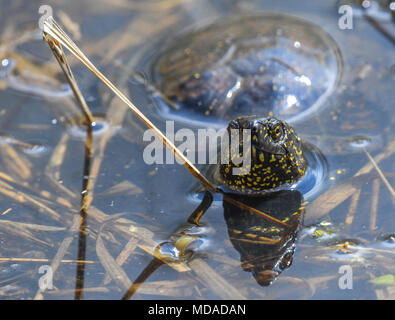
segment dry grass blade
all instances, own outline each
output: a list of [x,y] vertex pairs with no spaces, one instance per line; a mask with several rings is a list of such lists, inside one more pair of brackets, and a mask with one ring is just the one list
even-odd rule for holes
[[[11,136],[0,133],[0,143],[2,146],[5,145],[13,145],[22,148],[29,149],[33,149],[35,146],[35,144],[28,143],[14,138]],[[39,129],[44,130],[48,128],[46,127],[45,128],[41,128]]]
[[[61,244],[58,249],[56,254],[51,263],[51,267],[54,275],[59,266],[61,261],[62,260],[74,238],[74,234],[78,231],[80,223],[80,217],[76,215],[75,215],[73,219],[72,225],[69,230],[69,235],[64,238]],[[35,297],[34,298],[35,300],[39,300],[43,299],[43,295],[42,294],[43,292],[40,288],[36,293]]]
[[26,229],[30,229],[38,231],[63,231],[67,228],[62,227],[58,227],[42,225],[26,223],[18,222],[7,220],[0,220],[0,224],[3,224],[13,226],[17,226],[21,228],[21,229],[25,228]]
[[350,206],[345,220],[345,224],[350,226],[353,222],[355,214],[357,210],[359,200],[361,192],[361,190],[357,190],[352,196]]
[[15,151],[15,150],[11,145],[7,144],[1,144],[0,152],[1,158],[6,163],[9,172],[12,172],[21,179],[24,180],[31,178],[31,168],[34,166],[27,159]]
[[27,204],[39,210],[39,212],[48,213],[50,217],[57,221],[61,221],[61,217],[58,213],[47,206],[42,202],[27,194],[18,190],[17,190],[7,183],[1,180],[0,181],[0,193],[20,203]]
[[[116,263],[120,266],[121,266],[125,263],[128,258],[134,251],[137,246],[138,241],[136,238],[132,237],[131,237],[121,252],[116,259]],[[108,275],[107,273],[103,281],[104,286],[105,285],[109,283],[110,279],[109,273]]]
[[145,86],[147,90],[151,92],[153,94],[159,97],[169,106],[173,109],[175,110],[179,110],[180,109],[178,105],[177,105],[159,90],[152,84],[146,81],[144,75],[134,72],[134,71],[127,68],[122,64],[120,63],[116,63],[120,68],[128,72],[128,73],[134,80],[140,84]]
[[395,152],[395,140],[390,142],[383,152],[377,155],[373,158],[372,157],[373,161],[371,160],[355,174],[355,176],[359,176],[359,175],[368,173],[373,169],[382,161],[392,156]]
[[109,253],[105,246],[100,233],[99,233],[96,243],[96,252],[101,263],[110,277],[118,286],[124,290],[128,290],[132,283],[125,272],[122,268]]
[[368,158],[371,162],[374,167],[378,173],[383,182],[389,191],[393,199],[395,200],[395,192],[394,190],[383,173],[374,159],[366,149],[365,148],[363,149]]
[[[3,288],[6,289],[5,287],[13,283],[17,282],[21,279],[25,278],[30,277],[34,274],[35,271],[34,270],[31,270],[24,272],[8,278],[4,280],[0,280],[0,288],[3,289]],[[0,290],[0,297],[3,296],[5,296],[4,291]]]
[[1,215],[5,215],[12,211],[12,208],[9,208],[7,209],[0,214]]
[[273,222],[286,228],[290,227],[289,226],[289,225],[275,218],[270,215],[263,212],[254,208],[234,199],[231,197],[224,194],[223,199],[228,202],[231,203],[240,208],[256,214],[261,216],[268,220]]
[[157,295],[161,296],[185,299],[185,297],[191,296],[193,291],[193,283],[188,280],[182,280],[168,281],[164,281],[144,282],[138,290],[139,295],[140,294]]
[[57,189],[61,192],[65,194],[72,199],[77,198],[77,194],[72,191],[59,182],[60,180],[60,168],[64,160],[65,155],[67,150],[67,143],[69,139],[69,135],[66,133],[62,135],[62,136],[59,142],[55,148],[45,169],[45,174],[50,183]]
[[44,38],[48,44],[51,49],[63,72],[66,78],[81,109],[85,116],[88,123],[93,123],[93,117],[87,104],[82,94],[74,77],[66,57],[63,51],[61,46],[56,46],[56,42],[55,44],[48,35],[44,34]]
[[133,183],[127,180],[125,180],[113,186],[97,195],[97,197],[99,196],[103,197],[115,195],[119,194],[130,195],[135,195],[143,193],[143,190],[137,186]]
[[36,237],[29,231],[27,229],[23,224],[12,222],[14,221],[8,221],[0,220],[0,230],[1,230],[5,233],[10,235],[12,234],[23,239],[26,239],[43,244],[47,246],[51,246],[52,245]]
[[[63,296],[67,297],[70,295],[75,293],[77,291],[74,289],[68,289],[64,290],[60,290],[52,291],[48,291],[47,294],[51,296]],[[84,293],[108,293],[110,290],[110,288],[104,287],[93,287],[91,288],[84,288],[81,290],[80,291]]]
[[[0,262],[41,262],[39,263],[46,262],[50,262],[50,260],[49,259],[37,258],[18,258],[12,257],[14,258],[0,258]],[[96,263],[96,261],[86,260],[82,261],[80,260],[76,260],[64,259],[59,261],[62,263],[77,263],[92,264]]]
[[369,227],[370,230],[374,230],[376,227],[377,213],[379,197],[380,184],[380,180],[379,179],[375,179],[373,182],[372,189],[371,211]]
[[52,41],[59,49],[63,45],[82,63],[92,72],[109,88],[123,101],[148,128],[152,130],[155,135],[161,140],[166,147],[170,149],[175,156],[182,162],[189,172],[203,184],[208,190],[215,191],[216,189],[172,142],[123,94],[116,86],[101,73],[59,26],[52,17],[48,17],[44,23],[44,33],[47,38],[49,34],[53,38]]
[[[354,194],[359,193],[361,188],[364,183],[369,181],[369,177],[375,177],[370,172],[375,169],[392,196],[393,202],[395,202],[395,192],[382,171],[378,166],[380,162],[392,156],[395,152],[395,141],[391,141],[387,146],[383,152],[374,157],[373,158],[365,148],[364,151],[369,160],[369,162],[364,166],[350,179],[325,192],[312,202],[308,207],[308,211],[305,217],[305,224],[308,224],[314,220],[322,217],[328,214],[332,210],[342,203],[351,196],[358,197]],[[352,203],[349,210],[350,210],[346,223],[349,225],[353,218],[353,203]]]
[[304,223],[307,224],[314,222],[314,220],[318,219],[326,215],[350,197],[360,190],[364,183],[368,182],[370,178],[374,177],[374,174],[360,174],[362,175],[355,176],[327,191],[315,199],[312,203],[307,206],[307,213],[304,218]]
[[220,275],[211,268],[204,260],[198,258],[193,260],[189,264],[189,266],[197,276],[198,280],[201,282],[213,292],[218,295],[221,299],[232,300],[236,299],[239,300],[243,300],[247,298],[242,295],[238,289],[233,286]]
[[[284,277],[279,277],[276,281],[278,288],[277,290],[273,290],[265,293],[264,299],[269,300],[285,299],[289,298],[292,299],[296,294],[298,297],[298,299],[311,299],[316,291],[317,289],[317,284],[312,283],[311,279],[306,279],[288,276],[282,276]],[[324,278],[324,277],[319,279],[321,285],[325,285],[329,279],[336,278],[334,276]]]

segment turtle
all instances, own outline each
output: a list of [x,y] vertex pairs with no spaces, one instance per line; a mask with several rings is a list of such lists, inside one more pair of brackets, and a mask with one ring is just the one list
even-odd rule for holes
[[154,85],[170,103],[155,103],[163,114],[177,116],[183,115],[188,121],[192,118],[227,122],[240,116],[251,115],[263,116],[272,115],[290,122],[304,118],[323,103],[333,90],[340,78],[342,62],[340,51],[335,42],[327,33],[318,26],[299,18],[281,14],[266,13],[257,15],[237,16],[218,21],[204,28],[199,28],[183,35],[159,53],[152,64],[151,73]]
[[[240,117],[230,122],[227,128],[226,137],[228,141],[224,141],[230,146],[232,143],[232,131],[237,136],[242,137],[243,131],[247,131],[246,139],[239,139],[237,150],[232,150],[231,146],[227,148],[228,154],[228,161],[219,164],[217,172],[214,172],[214,178],[229,191],[233,193],[256,195],[290,188],[296,182],[305,175],[307,168],[307,162],[302,149],[302,141],[295,131],[293,126],[284,121],[274,117],[262,118],[254,116],[249,116],[245,117]],[[235,156],[243,156],[240,150],[249,155],[249,159],[248,163],[242,163],[234,161]]]
[[[258,284],[265,286],[270,285],[282,271],[291,265],[295,247],[295,243],[304,213],[303,195],[295,188],[305,176],[309,165],[306,155],[311,151],[310,145],[303,141],[295,131],[294,127],[285,121],[272,117],[243,116],[233,120],[228,125],[224,140],[221,146],[228,144],[229,162],[210,165],[207,177],[215,184],[219,186],[227,198],[223,200],[224,216],[228,230],[229,238],[233,246],[240,254],[241,267],[245,271],[252,273]],[[231,135],[234,129],[240,138],[244,129],[250,134],[239,140],[235,156],[240,156],[240,150],[249,154],[251,159],[247,165],[238,161],[234,164],[231,146],[232,142]],[[250,210],[250,208],[264,212],[264,217]],[[270,220],[266,215],[275,218]],[[243,148],[246,143],[248,148]],[[234,201],[229,201],[229,197]]]
[[[241,267],[245,271],[251,272],[260,286],[269,286],[282,271],[291,265],[295,247],[295,243],[304,213],[303,195],[295,188],[304,178],[308,169],[309,163],[305,154],[309,149],[295,131],[293,126],[282,120],[272,117],[263,118],[254,116],[236,118],[229,123],[222,145],[231,144],[230,133],[233,129],[239,134],[245,129],[250,135],[238,142],[237,148],[250,155],[250,160],[247,165],[239,162],[234,163],[231,147],[226,148],[229,155],[229,161],[225,163],[211,164],[206,176],[212,183],[217,185],[223,196],[224,217],[228,228],[229,239],[234,247],[240,254]],[[205,196],[201,204],[192,214],[188,220],[193,224],[198,224],[202,213],[211,205],[212,199],[210,192],[206,191]],[[181,238],[189,234],[183,230]],[[238,149],[235,156],[240,156]]]
[[[202,166],[199,170],[220,193],[246,196],[251,197],[261,197],[269,193],[286,190],[299,190],[308,201],[317,193],[324,184],[328,171],[328,165],[326,157],[318,147],[308,141],[302,139],[290,123],[272,116],[267,117],[251,116],[243,116],[230,121],[218,145],[216,160]],[[195,184],[191,191],[196,195],[205,191],[200,184]],[[193,223],[198,224],[198,220],[190,219]]]

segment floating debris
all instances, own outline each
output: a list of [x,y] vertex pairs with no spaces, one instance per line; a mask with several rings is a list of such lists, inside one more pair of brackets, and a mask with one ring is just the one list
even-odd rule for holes
[[369,282],[377,286],[389,286],[394,284],[395,280],[395,278],[393,274],[389,274],[381,276],[374,278],[368,281]]

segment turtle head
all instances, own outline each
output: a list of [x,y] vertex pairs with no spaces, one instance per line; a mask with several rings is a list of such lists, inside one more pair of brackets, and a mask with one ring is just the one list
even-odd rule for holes
[[232,147],[229,148],[230,160],[228,164],[221,164],[219,171],[221,182],[232,191],[251,194],[259,194],[279,189],[285,188],[291,185],[301,178],[306,173],[307,162],[303,155],[302,146],[302,141],[297,135],[293,127],[284,121],[279,120],[273,117],[264,118],[250,117],[240,117],[230,122],[227,131],[229,138],[229,145],[231,146],[232,131],[237,133],[240,138],[239,143],[239,151],[244,153],[243,159],[247,159],[244,155],[249,153],[250,159],[249,164],[241,163],[234,163],[232,155]]

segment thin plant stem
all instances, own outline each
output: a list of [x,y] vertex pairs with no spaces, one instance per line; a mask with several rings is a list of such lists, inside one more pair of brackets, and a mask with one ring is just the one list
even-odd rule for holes
[[93,117],[87,104],[82,94],[74,77],[66,57],[63,51],[61,46],[57,46],[56,44],[50,36],[46,34],[43,35],[45,41],[47,42],[52,52],[60,66],[66,78],[81,109],[85,116],[88,123],[93,123]]
[[110,89],[123,101],[148,128],[152,130],[155,135],[161,140],[166,147],[170,149],[175,156],[181,161],[189,172],[202,183],[205,188],[211,191],[216,191],[216,188],[209,182],[183,153],[141,112],[117,87],[97,69],[94,65],[83,53],[54,20],[53,17],[48,17],[44,23],[44,38],[50,36],[52,37],[52,41],[55,46],[61,50],[61,45],[65,46],[71,53],[93,73]]

